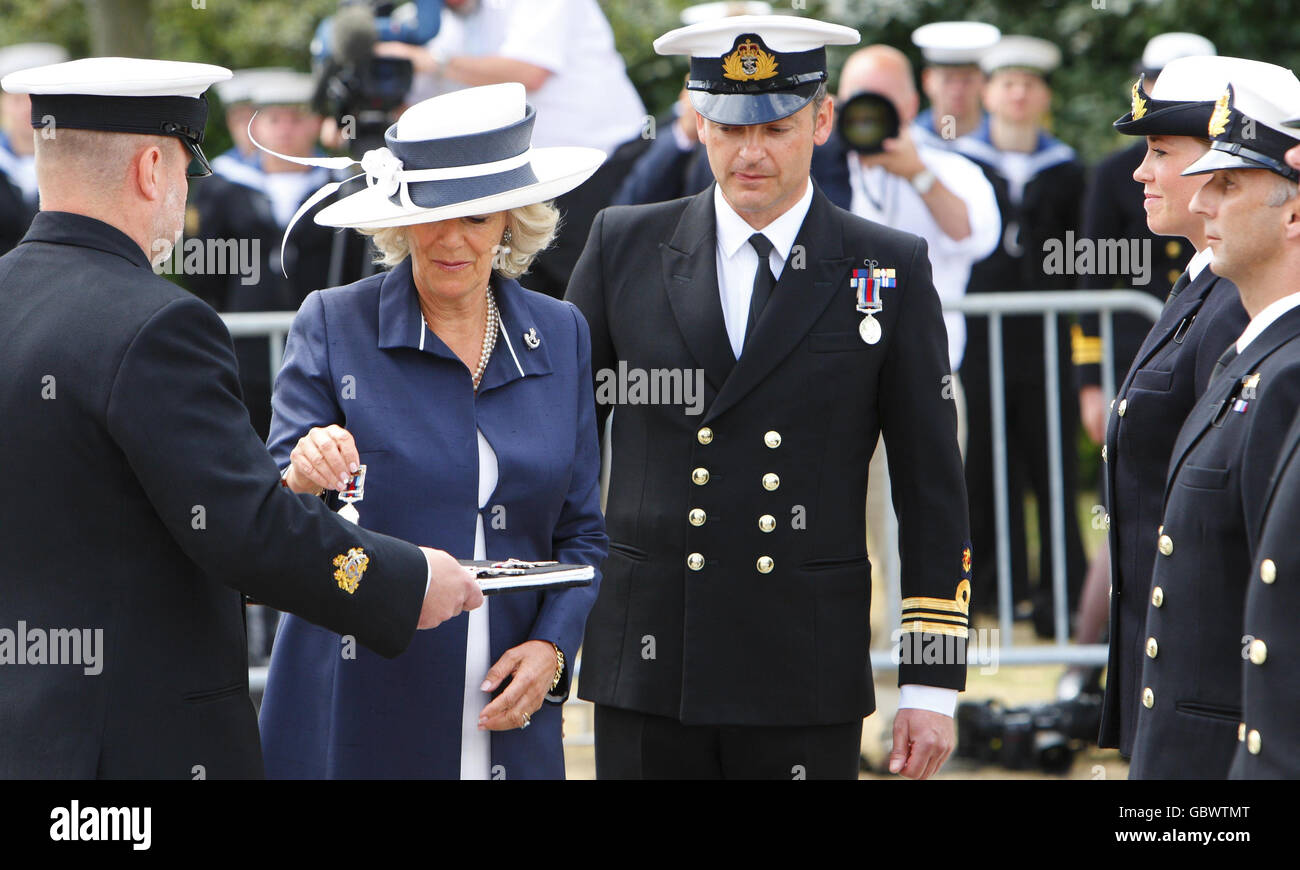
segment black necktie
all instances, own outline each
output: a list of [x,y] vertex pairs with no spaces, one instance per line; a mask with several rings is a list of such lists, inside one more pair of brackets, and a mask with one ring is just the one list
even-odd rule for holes
[[1212,385],[1216,379],[1232,362],[1238,355],[1236,344],[1234,341],[1224,352],[1216,363],[1208,383]]
[[776,281],[770,267],[770,254],[774,246],[762,233],[754,233],[748,241],[758,254],[759,261],[754,280],[745,335],[746,343],[753,332],[757,322],[773,291]]
[[1180,275],[1172,287],[1165,304],[1173,301],[1187,286],[1190,282],[1189,272],[1183,271]]

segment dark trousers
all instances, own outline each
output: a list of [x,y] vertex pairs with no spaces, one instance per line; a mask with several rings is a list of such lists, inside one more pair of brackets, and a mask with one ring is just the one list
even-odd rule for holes
[[[1008,471],[1010,560],[1013,603],[1030,599],[1028,545],[1024,512],[1024,498],[1030,491],[1035,495],[1040,546],[1039,585],[1032,598],[1044,628],[1050,628],[1054,555],[1051,534],[1052,496],[1049,481],[1047,406],[1041,319],[1006,318],[1004,349],[1006,448]],[[973,555],[972,609],[990,613],[996,610],[998,568],[994,484],[992,411],[987,324],[975,318],[968,319],[969,336],[961,373],[968,408],[968,440],[966,468]],[[1076,509],[1078,405],[1066,328],[1063,323],[1058,336],[1063,508],[1068,613],[1075,610],[1086,567]]]
[[862,721],[834,725],[781,727],[685,725],[673,719],[597,704],[594,724],[597,779],[858,779]]

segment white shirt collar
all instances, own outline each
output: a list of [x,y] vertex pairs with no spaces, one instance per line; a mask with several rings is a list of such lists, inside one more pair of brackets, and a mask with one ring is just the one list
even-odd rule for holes
[[791,208],[760,230],[756,230],[739,215],[726,200],[719,185],[715,184],[714,195],[718,248],[729,260],[744,246],[755,232],[762,232],[774,246],[774,251],[779,254],[783,263],[788,259],[796,237],[811,205],[813,186],[809,179],[802,196]]
[[1283,297],[1270,304],[1253,317],[1237,341],[1236,346],[1238,354],[1244,352],[1248,345],[1278,319],[1289,311],[1300,306],[1300,291]]
[[1187,271],[1189,275],[1189,280],[1194,280],[1198,278],[1203,270],[1212,262],[1213,256],[1212,250],[1208,245],[1202,249],[1197,251],[1190,260],[1187,267]]

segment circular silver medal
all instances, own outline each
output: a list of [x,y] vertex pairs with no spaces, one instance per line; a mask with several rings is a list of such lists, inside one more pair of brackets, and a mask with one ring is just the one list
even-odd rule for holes
[[873,345],[880,341],[882,334],[882,330],[878,321],[873,316],[868,315],[861,322],[859,328],[859,332],[862,339],[865,343]]

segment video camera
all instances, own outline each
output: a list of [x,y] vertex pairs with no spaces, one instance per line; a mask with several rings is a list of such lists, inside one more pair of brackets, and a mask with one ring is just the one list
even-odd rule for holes
[[983,762],[998,764],[1009,769],[1039,769],[1048,773],[1061,774],[1067,772],[1073,764],[1076,742],[1095,742],[1100,729],[1101,699],[1099,695],[1081,694],[1072,700],[1006,709],[998,701],[962,702],[956,710],[957,738],[956,756]]
[[357,159],[366,151],[383,146],[383,135],[396,111],[404,102],[412,84],[413,70],[410,60],[375,56],[373,47],[377,41],[396,40],[420,45],[433,38],[439,30],[442,0],[419,0],[415,6],[409,3],[394,9],[394,3],[343,0],[338,13],[322,21],[312,41],[313,72],[316,82],[312,108],[319,113],[333,117],[348,133],[349,152]]

